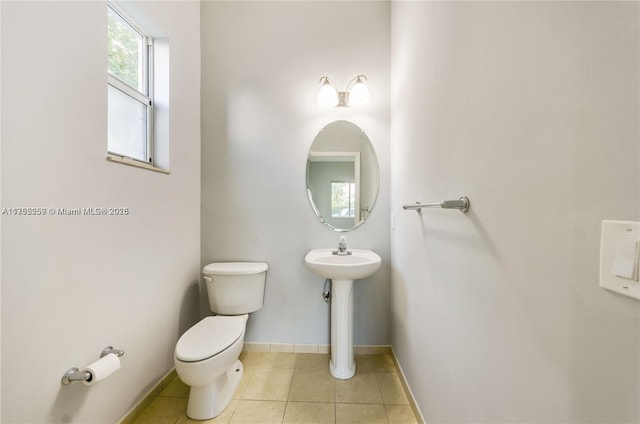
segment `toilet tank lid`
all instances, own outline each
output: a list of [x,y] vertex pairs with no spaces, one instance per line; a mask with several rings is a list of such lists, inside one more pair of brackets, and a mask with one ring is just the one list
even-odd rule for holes
[[267,271],[268,269],[268,264],[263,262],[219,262],[206,265],[203,269],[203,274],[233,275],[244,275],[255,274]]

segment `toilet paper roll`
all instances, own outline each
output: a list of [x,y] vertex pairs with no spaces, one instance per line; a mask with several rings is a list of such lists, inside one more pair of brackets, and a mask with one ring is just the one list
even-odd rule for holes
[[92,375],[89,380],[84,382],[85,385],[92,385],[100,381],[109,376],[120,368],[120,359],[115,353],[109,353],[100,359],[84,368],[82,371],[88,372]]

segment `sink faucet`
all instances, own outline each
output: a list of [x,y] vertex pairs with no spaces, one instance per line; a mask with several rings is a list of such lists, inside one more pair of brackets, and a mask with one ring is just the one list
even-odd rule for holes
[[347,250],[346,241],[346,240],[345,236],[341,236],[339,241],[338,250],[332,252],[333,254],[338,255],[351,255],[352,253],[353,252]]

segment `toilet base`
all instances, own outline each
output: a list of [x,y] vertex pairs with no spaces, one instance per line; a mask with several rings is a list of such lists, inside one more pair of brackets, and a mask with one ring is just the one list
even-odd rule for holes
[[195,420],[208,420],[220,415],[229,403],[243,375],[243,366],[240,360],[236,360],[234,364],[224,373],[210,384],[206,386],[196,387],[191,385],[189,396],[187,409],[186,413],[189,418]]

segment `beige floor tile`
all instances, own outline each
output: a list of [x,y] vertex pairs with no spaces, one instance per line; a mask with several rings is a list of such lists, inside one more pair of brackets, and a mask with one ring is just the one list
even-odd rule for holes
[[175,377],[137,418],[134,424],[191,424],[200,423],[211,424],[288,423],[320,423],[324,424],[347,423],[368,423],[415,424],[419,422],[413,414],[390,354],[356,355],[357,373],[351,380],[340,380],[332,377],[329,370],[329,354],[278,352],[256,352],[250,351],[241,353],[240,358],[244,366],[244,374],[232,401],[222,414],[214,419],[206,421],[191,420],[185,415],[189,387]]
[[261,359],[264,352],[242,351],[239,357],[239,359],[245,367],[248,366],[257,366]]
[[411,408],[409,405],[385,405],[386,410],[389,423],[396,424],[419,424],[415,417]]
[[384,404],[407,404],[409,403],[398,375],[394,372],[384,372],[380,373],[376,373],[376,375]]
[[295,368],[296,364],[297,354],[292,352],[263,352],[258,364],[258,368]]
[[138,406],[139,411],[142,411],[147,409],[153,401],[154,400],[159,396],[163,389],[161,385],[157,385],[157,386],[153,388],[149,394],[142,400]]
[[294,369],[278,368],[256,368],[253,373],[244,391],[241,396],[241,399],[250,400],[261,400],[286,401],[288,397],[294,373]]
[[255,366],[243,366],[243,375],[232,397],[234,399],[241,399],[251,378],[252,378],[256,368]]
[[357,373],[353,378],[346,380],[336,380],[336,402],[347,403],[359,403],[382,404],[382,399],[375,373]]
[[391,354],[392,352],[391,347],[387,345],[374,345],[372,346],[368,346],[368,354]]
[[229,423],[236,408],[238,404],[238,400],[232,400],[222,413],[216,417],[212,419],[208,420],[193,420],[187,417],[186,412],[182,414],[182,415],[176,424],[227,424]]
[[188,398],[190,388],[180,380],[180,378],[176,376],[171,382],[160,394],[160,396],[171,397],[177,397]]
[[336,424],[388,424],[387,416],[383,405],[361,404],[344,404],[338,403],[336,406]]
[[293,379],[289,396],[289,401],[323,402],[335,402],[335,380],[327,370],[296,370]]
[[286,405],[286,402],[262,401],[254,401],[240,400],[232,416],[230,423],[235,424],[277,424],[281,424],[283,419]]
[[187,408],[187,399],[183,398],[165,397],[158,397],[151,402],[151,403],[141,414],[135,422],[135,424],[174,424]]
[[329,365],[330,355],[326,354],[302,353],[298,353],[296,365],[296,369],[328,369]]
[[288,402],[286,407],[283,424],[335,424],[335,403],[290,402]]
[[372,355],[355,355],[355,358],[357,367],[357,371],[362,372],[396,372],[392,357],[390,354],[374,354]]

